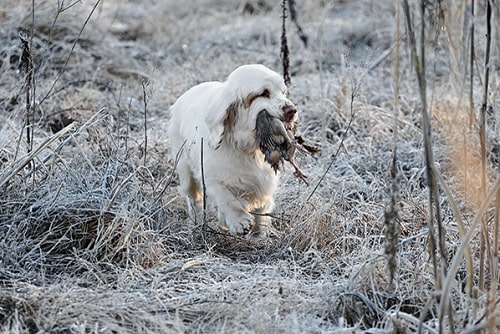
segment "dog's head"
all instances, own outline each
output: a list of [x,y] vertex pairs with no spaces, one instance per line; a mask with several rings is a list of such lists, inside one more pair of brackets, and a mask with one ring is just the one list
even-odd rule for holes
[[218,106],[214,108],[214,112],[208,115],[206,121],[210,131],[209,145],[216,150],[224,142],[242,151],[251,152],[257,149],[258,145],[255,134],[256,120],[259,112],[265,109],[271,117],[275,117],[285,122],[294,122],[297,115],[297,110],[293,103],[286,97],[287,89],[282,77],[277,73],[262,65],[242,65],[232,72],[223,84],[219,95],[214,97]]

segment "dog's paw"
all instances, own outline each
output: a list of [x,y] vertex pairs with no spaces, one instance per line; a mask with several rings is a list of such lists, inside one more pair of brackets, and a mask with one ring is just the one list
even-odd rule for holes
[[236,235],[240,235],[247,234],[250,230],[251,226],[254,224],[253,220],[253,216],[247,213],[245,213],[240,215],[236,215],[230,218],[227,216],[226,217],[224,224],[231,234]]

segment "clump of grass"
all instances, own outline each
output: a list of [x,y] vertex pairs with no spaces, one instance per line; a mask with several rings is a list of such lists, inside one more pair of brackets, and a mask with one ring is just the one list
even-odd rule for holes
[[[104,111],[75,130],[72,125],[58,132],[20,160],[13,167],[13,171],[0,176],[1,183],[7,195],[1,198],[2,233],[6,236],[4,247],[11,252],[5,255],[5,267],[16,272],[24,267],[17,264],[22,260],[30,267],[34,265],[41,268],[46,275],[57,275],[61,267],[72,267],[81,265],[81,261],[126,262],[125,252],[144,265],[148,262],[154,263],[153,258],[160,258],[162,254],[156,254],[153,246],[142,250],[146,252],[140,255],[140,245],[148,242],[148,231],[153,225],[152,219],[158,216],[159,207],[138,202],[133,203],[128,201],[130,195],[154,197],[154,192],[150,193],[140,189],[140,185],[144,183],[139,172],[132,170],[129,165],[116,161],[116,156],[111,156],[101,163],[96,164],[92,155],[99,152],[83,152],[67,161],[66,153],[74,147],[84,146],[84,134],[92,127],[100,127],[99,123],[104,121]],[[25,176],[18,175],[29,162],[34,160],[38,161],[38,174],[34,181],[36,185],[33,189],[22,180]],[[29,277],[29,275],[20,275],[13,272],[12,277]],[[57,139],[62,140],[58,145],[53,145]],[[131,241],[136,246],[130,250]],[[15,226],[14,230],[8,226]]]

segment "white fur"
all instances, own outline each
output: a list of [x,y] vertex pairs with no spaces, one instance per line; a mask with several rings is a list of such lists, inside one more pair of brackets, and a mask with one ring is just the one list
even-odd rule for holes
[[[283,118],[285,110],[296,110],[293,104],[286,96],[286,87],[281,76],[262,65],[243,65],[232,72],[225,82],[207,82],[194,86],[182,95],[170,109],[171,117],[169,136],[172,142],[172,154],[179,157],[177,168],[179,176],[181,194],[187,197],[191,215],[200,215],[203,206],[202,165],[204,170],[204,179],[208,199],[214,202],[218,209],[219,223],[233,234],[241,234],[255,221],[254,231],[261,234],[270,224],[269,216],[261,215],[272,211],[274,204],[274,196],[278,183],[278,176],[265,160],[256,140],[255,127],[257,114],[265,108],[271,116]],[[203,153],[203,164],[200,158]]]

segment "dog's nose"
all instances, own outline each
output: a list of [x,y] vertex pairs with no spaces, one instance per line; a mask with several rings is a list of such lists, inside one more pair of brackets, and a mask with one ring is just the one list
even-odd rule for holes
[[294,121],[293,120],[297,112],[297,109],[292,105],[285,105],[283,108],[283,115],[282,120],[286,122]]

